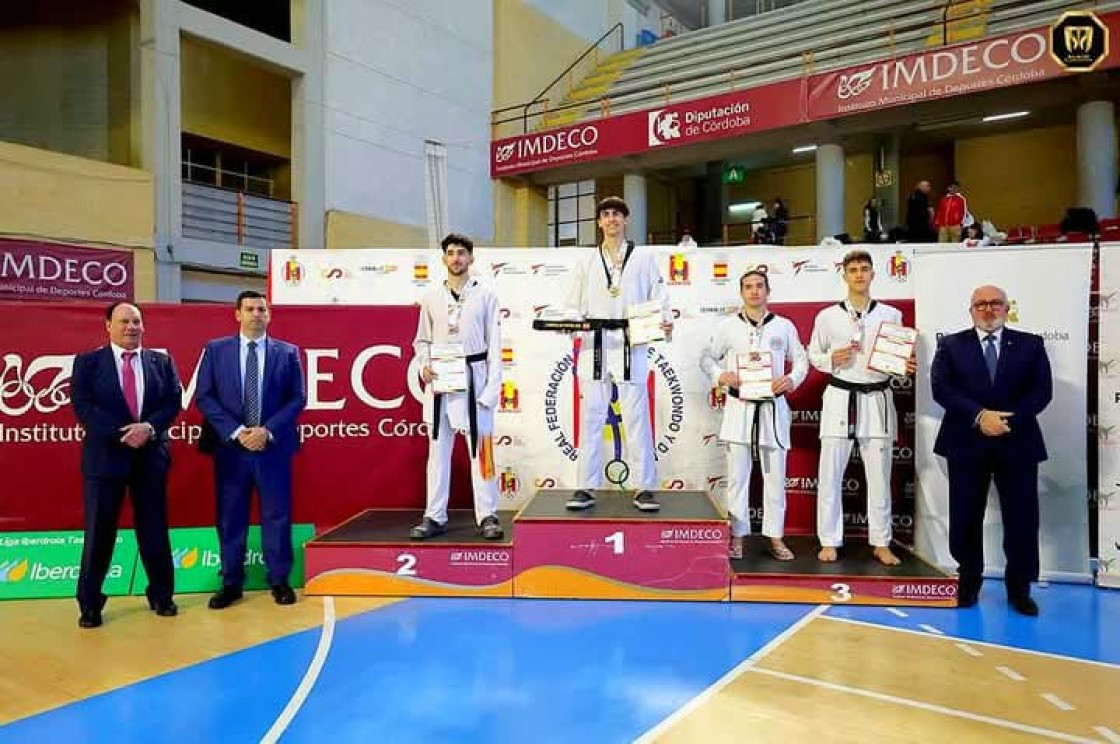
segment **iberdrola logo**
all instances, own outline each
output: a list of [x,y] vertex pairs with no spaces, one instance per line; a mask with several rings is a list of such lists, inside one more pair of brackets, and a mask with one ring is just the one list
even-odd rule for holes
[[21,581],[28,573],[29,564],[27,559],[14,559],[4,562],[0,562],[0,583],[13,583]]
[[196,546],[191,548],[182,548],[175,550],[172,554],[173,564],[176,569],[188,569],[193,568],[198,562],[199,550]]

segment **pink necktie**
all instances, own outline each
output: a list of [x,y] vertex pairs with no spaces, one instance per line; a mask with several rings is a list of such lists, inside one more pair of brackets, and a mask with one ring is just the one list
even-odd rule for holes
[[122,355],[123,363],[122,386],[126,403],[134,419],[139,421],[140,413],[137,396],[135,372],[132,363],[133,358],[137,355],[135,351],[125,351]]

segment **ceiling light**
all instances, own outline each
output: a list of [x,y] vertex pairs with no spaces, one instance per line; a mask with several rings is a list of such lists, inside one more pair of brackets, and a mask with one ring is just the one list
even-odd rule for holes
[[812,152],[817,149],[817,144],[809,144],[811,145],[806,145],[795,147],[791,150],[793,154],[799,154],[803,153]]
[[1020,118],[1029,115],[1030,111],[1018,111],[1014,112],[986,116],[981,120],[985,123],[987,123]]
[[728,206],[728,211],[733,214],[746,213],[752,212],[761,206],[761,202],[755,201],[751,201],[732,204]]

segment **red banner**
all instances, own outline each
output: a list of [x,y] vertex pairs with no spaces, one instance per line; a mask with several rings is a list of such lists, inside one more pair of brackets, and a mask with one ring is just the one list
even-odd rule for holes
[[0,240],[0,300],[87,301],[101,301],[108,302],[131,300],[134,295],[134,267],[132,250],[97,249],[34,241],[14,240]]
[[[423,508],[427,441],[418,400],[408,381],[418,377],[409,373],[417,310],[412,307],[323,307],[276,307],[271,332],[302,347],[309,404],[298,424],[304,445],[295,459],[294,520],[326,528],[370,507]],[[81,529],[83,523],[79,456],[81,433],[69,404],[69,379],[74,354],[105,343],[103,305],[37,305],[2,302],[0,309],[6,320],[0,339],[3,367],[0,371],[0,470],[5,476],[0,496],[0,531]],[[172,526],[201,526],[214,524],[215,503],[210,459],[196,451],[201,421],[194,400],[201,350],[208,339],[237,332],[231,308],[210,306],[144,305],[145,346],[170,352],[184,384],[184,413],[171,430],[173,459],[169,490]],[[470,506],[469,475],[461,446],[457,454],[452,506]]]
[[[811,77],[807,89],[807,116],[809,120],[825,119],[889,107],[945,98],[1052,79],[1069,73],[1051,51],[1051,28],[1039,27],[969,43],[883,60],[867,65],[822,73]],[[1120,65],[1120,49],[1105,46],[1105,56],[1096,68],[1103,69]],[[1115,33],[1120,28],[1120,12],[1098,17]]]
[[1120,33],[1120,12],[1094,15],[1094,30],[1067,37],[1057,18],[1055,24],[837,70],[700,99],[669,104],[658,108],[587,121],[578,124],[494,141],[491,146],[491,178],[495,178],[747,134],[895,106],[1047,80],[1075,73],[1058,62],[1057,54],[1064,54],[1067,63],[1088,70],[1076,50],[1055,50],[1054,39],[1066,46],[1084,45],[1086,50],[1097,44],[1103,53],[1091,68],[1101,70],[1120,66],[1120,44],[1109,44],[1108,36]]
[[707,98],[667,105],[662,107],[496,141],[491,145],[491,178],[497,178],[527,172],[736,136],[792,125],[801,122],[801,80],[792,80]]

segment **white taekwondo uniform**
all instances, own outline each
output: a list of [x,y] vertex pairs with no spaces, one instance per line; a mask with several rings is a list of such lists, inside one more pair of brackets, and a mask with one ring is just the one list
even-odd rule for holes
[[[577,489],[601,488],[605,483],[602,431],[611,397],[611,383],[616,382],[626,436],[625,460],[630,467],[631,477],[625,487],[652,491],[658,484],[648,404],[647,377],[649,367],[647,345],[631,346],[627,356],[624,330],[619,329],[577,333],[581,342],[577,365],[580,394],[580,444],[577,462]],[[602,247],[587,251],[587,255],[576,263],[565,307],[581,319],[625,319],[628,306],[655,300],[661,304],[663,321],[672,320],[667,289],[657,268],[655,251],[627,241],[620,250],[621,264],[614,267]],[[601,365],[595,363],[596,335],[601,339]],[[610,291],[611,286],[617,287],[617,296]]]
[[[872,300],[864,312],[857,312],[845,301],[831,305],[821,310],[816,317],[808,351],[810,361],[816,369],[832,377],[824,392],[820,422],[821,445],[818,480],[817,531],[823,547],[839,547],[843,542],[842,481],[854,441],[858,444],[863,462],[868,494],[867,512],[869,542],[874,546],[889,546],[892,538],[890,484],[893,447],[897,430],[897,419],[888,375],[869,369],[867,365],[881,323],[901,324],[902,314],[897,308]],[[849,363],[833,370],[832,351],[851,345],[857,339],[860,346]],[[850,418],[849,406],[855,409],[855,421]]]
[[[790,442],[791,410],[784,394],[771,399],[749,400],[739,399],[739,389],[731,388],[726,396],[719,439],[727,444],[727,507],[730,514],[732,535],[738,537],[749,534],[749,488],[752,469],[752,449],[757,448],[763,476],[764,503],[762,533],[769,537],[783,537],[786,500],[786,460]],[[713,385],[718,385],[721,373],[737,371],[737,355],[769,351],[775,380],[785,374],[787,358],[790,363],[791,392],[803,382],[808,372],[808,360],[794,324],[786,318],[768,312],[759,323],[741,313],[718,324],[701,357],[700,366]]]
[[446,523],[450,481],[451,459],[456,431],[466,435],[472,462],[472,480],[476,522],[497,513],[499,492],[493,460],[492,438],[495,412],[499,399],[502,370],[499,302],[496,293],[471,276],[457,300],[445,283],[433,288],[422,299],[414,348],[420,367],[429,365],[432,343],[461,343],[471,372],[469,380],[474,391],[433,395],[431,384],[427,389],[424,405],[425,417],[431,427],[427,468],[427,504],[425,516],[441,524]]

